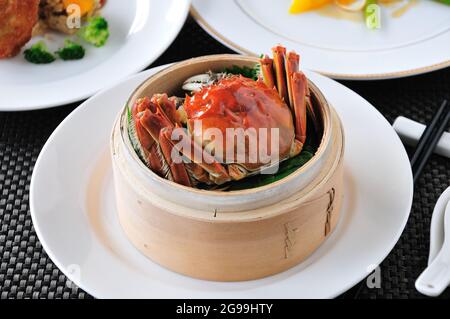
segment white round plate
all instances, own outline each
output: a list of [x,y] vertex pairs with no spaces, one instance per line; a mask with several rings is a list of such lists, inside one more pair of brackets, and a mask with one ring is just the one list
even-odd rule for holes
[[408,157],[400,140],[385,118],[360,96],[334,81],[314,73],[307,73],[338,111],[346,131],[345,186],[345,198],[340,222],[335,232],[313,255],[300,265],[282,274],[256,281],[237,283],[208,282],[189,278],[164,269],[139,253],[126,238],[119,224],[116,211],[109,151],[109,142],[113,124],[129,96],[138,85],[156,71],[151,69],[91,98],[73,112],[54,132],[43,149],[34,168],[30,192],[30,204],[33,223],[40,240],[51,260],[77,285],[97,298],[331,298],[343,293],[368,275],[392,250],[404,228],[412,206],[413,184]]
[[[292,0],[229,0],[225,1],[213,0],[193,0],[192,14],[205,30],[222,43],[239,52],[247,54],[257,54],[266,53],[268,47],[280,43],[301,53],[303,67],[334,78],[345,79],[381,79],[394,78],[423,73],[450,66],[450,6],[428,0],[415,0],[416,4],[398,18],[392,17],[394,7],[381,6],[381,28],[377,30],[369,30],[364,23],[363,14],[346,13],[332,6],[316,11],[294,15],[287,13]],[[330,17],[329,13],[340,14],[343,18]]]
[[[82,100],[91,96],[100,90],[113,84],[145,68],[157,59],[169,46],[178,34],[182,27],[189,11],[191,0],[133,0],[124,2],[120,0],[108,0],[101,14],[108,20],[111,36],[106,45],[101,48],[86,45],[86,56],[83,60],[66,62],[59,60],[49,65],[34,65],[25,60],[22,53],[11,59],[0,60],[0,111],[20,111],[38,109],[62,105]],[[54,33],[45,40],[51,50],[55,50],[63,44],[65,36]],[[35,36],[25,48],[43,38]]]

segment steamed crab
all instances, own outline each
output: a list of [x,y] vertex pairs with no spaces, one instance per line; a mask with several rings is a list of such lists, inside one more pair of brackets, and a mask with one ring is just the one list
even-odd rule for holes
[[[257,81],[242,76],[219,73],[209,73],[192,77],[185,82],[183,89],[193,93],[184,99],[160,94],[139,99],[132,108],[131,114],[133,126],[139,145],[139,153],[150,169],[161,176],[183,185],[194,186],[200,183],[221,185],[231,181],[236,181],[259,173],[271,165],[261,161],[251,162],[246,160],[256,149],[245,148],[245,157],[236,156],[224,161],[224,154],[236,153],[237,149],[227,136],[223,141],[206,135],[207,130],[212,128],[224,134],[230,128],[246,130],[250,128],[278,129],[279,135],[277,153],[279,162],[297,156],[302,150],[306,140],[307,128],[307,111],[315,122],[316,118],[310,99],[310,93],[305,75],[299,71],[299,55],[293,52],[286,53],[286,48],[277,45],[273,50],[273,59],[263,55],[260,61],[260,75]],[[178,131],[178,137],[188,141],[193,152],[188,152],[172,137],[176,128],[185,128]],[[258,148],[265,148],[266,154],[274,152],[272,143],[258,143]],[[182,162],[175,161],[172,156],[174,151],[186,159]],[[202,155],[200,160],[194,157],[195,152]],[[201,121],[201,128],[195,125],[195,121]]]

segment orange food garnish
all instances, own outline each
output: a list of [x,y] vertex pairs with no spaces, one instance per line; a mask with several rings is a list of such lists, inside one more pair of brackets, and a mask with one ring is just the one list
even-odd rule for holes
[[73,4],[78,5],[80,8],[80,12],[82,16],[92,12],[95,8],[95,0],[63,0],[63,3],[66,10],[67,10],[68,7]]
[[343,5],[347,5],[351,4],[356,1],[354,0],[293,0],[289,12],[294,14],[317,9],[328,4],[336,2],[339,4]]

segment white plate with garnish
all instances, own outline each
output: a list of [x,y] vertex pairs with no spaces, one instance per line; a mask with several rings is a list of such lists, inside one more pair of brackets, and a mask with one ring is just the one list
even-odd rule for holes
[[[331,2],[318,9],[296,14],[288,13],[293,0],[232,0],[228,1],[210,0],[194,0],[191,12],[204,29],[222,43],[239,52],[249,54],[259,54],[266,51],[267,43],[281,43],[302,53],[302,64],[307,68],[331,77],[341,79],[388,79],[424,73],[450,66],[450,6],[433,0],[396,0],[389,4],[381,0],[378,8],[380,25],[380,29],[369,29],[365,23],[365,15],[363,11],[351,12],[342,9]],[[358,0],[354,2],[355,7],[367,1]],[[323,0],[311,0],[317,2],[327,2]]]
[[[0,111],[20,111],[38,109],[57,106],[82,100],[91,96],[100,90],[113,84],[145,68],[158,58],[168,47],[179,33],[189,12],[190,0],[171,0],[167,1],[151,0],[135,0],[129,1],[107,0],[99,14],[107,20],[110,34],[109,38],[105,45],[99,48],[91,45],[77,36],[71,36],[58,32],[51,31],[39,36],[33,37],[21,50],[17,55],[11,58],[0,59]],[[71,39],[85,47],[85,56],[81,60],[67,61],[57,58],[55,62],[48,64],[34,64],[27,61],[24,57],[24,51],[37,42],[44,41],[51,53],[64,46],[64,42],[67,38]]]
[[305,73],[321,90],[339,114],[346,132],[344,199],[341,219],[334,233],[318,250],[303,263],[281,274],[256,281],[233,283],[222,283],[197,280],[174,273],[159,266],[142,255],[127,239],[119,223],[115,203],[109,145],[113,124],[132,92],[146,79],[158,70],[154,69],[137,75],[91,98],[69,115],[50,137],[35,165],[30,188],[30,204],[33,223],[40,240],[51,259],[76,285],[98,298],[335,298],[352,287],[379,265],[396,244],[406,224],[411,209],[413,193],[412,175],[407,154],[399,138],[384,117],[362,97],[334,81],[312,72]]

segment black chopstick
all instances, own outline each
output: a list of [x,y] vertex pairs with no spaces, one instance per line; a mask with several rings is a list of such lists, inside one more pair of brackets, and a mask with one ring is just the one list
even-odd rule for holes
[[411,159],[411,164],[413,172],[414,178],[414,182],[416,182],[420,176],[427,162],[432,154],[433,154],[436,147],[444,132],[448,126],[450,119],[450,110],[449,105],[447,100],[445,100],[435,114],[431,122],[427,127],[418,143],[414,154]]

